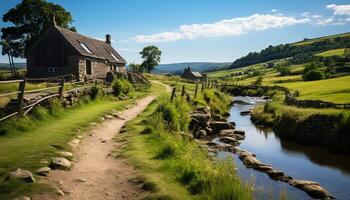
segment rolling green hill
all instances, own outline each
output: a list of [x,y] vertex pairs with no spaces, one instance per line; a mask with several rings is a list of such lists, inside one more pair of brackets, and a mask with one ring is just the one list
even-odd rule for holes
[[209,71],[217,69],[220,69],[224,67],[228,67],[231,63],[232,62],[185,62],[183,63],[161,64],[157,66],[155,70],[151,71],[154,73],[163,73],[176,74],[180,74],[185,70],[183,69],[189,66],[190,66],[192,71],[196,71],[201,72]]
[[350,47],[350,33],[341,34],[328,36],[312,39],[305,39],[302,41],[289,44],[283,44],[275,46],[270,46],[264,49],[259,52],[252,52],[245,56],[234,61],[230,67],[231,68],[238,68],[269,61],[269,60],[273,60],[303,55],[309,53],[314,55],[322,52],[331,50],[336,49],[342,49]]

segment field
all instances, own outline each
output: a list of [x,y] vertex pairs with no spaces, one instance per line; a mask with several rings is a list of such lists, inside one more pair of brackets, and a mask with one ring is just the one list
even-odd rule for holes
[[326,51],[315,55],[325,57],[336,56],[340,56],[344,54],[344,50],[346,49],[335,49],[327,51]]
[[320,99],[325,101],[329,101],[337,103],[350,103],[350,76],[346,76],[344,77],[317,81],[303,82],[303,81],[287,83],[277,84],[286,87],[292,90],[298,90],[300,93],[299,99],[311,99],[316,100]]
[[298,42],[292,44],[296,45],[305,45],[320,41],[326,39],[330,39],[338,37],[350,37],[350,33],[341,33],[343,34],[339,34],[327,36],[316,38],[305,41],[302,41]]

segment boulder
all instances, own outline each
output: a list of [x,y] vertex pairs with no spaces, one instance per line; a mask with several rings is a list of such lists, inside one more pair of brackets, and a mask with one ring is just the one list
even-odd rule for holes
[[228,122],[231,124],[235,127],[236,125],[236,123],[232,121],[233,122]]
[[196,132],[194,136],[194,138],[198,139],[202,139],[206,137],[207,134],[205,130],[200,130]]
[[206,106],[207,107],[199,107],[194,110],[197,112],[204,113],[210,115],[210,107]]
[[214,115],[213,118],[215,121],[221,121],[226,122],[226,119],[224,118],[220,115]]
[[104,118],[108,119],[112,119],[114,118],[110,115],[106,114],[105,116],[104,114]]
[[223,131],[222,129],[219,133],[219,136],[230,136],[230,137],[234,136],[235,130],[236,129],[225,129]]
[[72,159],[73,158],[73,154],[71,152],[63,151],[58,151],[57,154],[58,155],[62,157],[69,158],[67,159]]
[[265,167],[265,164],[261,163],[257,158],[251,155],[250,156],[246,156],[243,160],[244,165],[248,168],[258,168],[258,166],[264,165]]
[[43,167],[41,168],[40,168],[35,172],[39,175],[44,176],[48,176],[51,170],[51,168],[49,167]]
[[234,129],[234,126],[231,124],[227,122],[220,122],[214,121],[216,122],[210,122],[209,124],[210,128],[212,128],[214,133],[218,133],[222,130],[227,129]]
[[211,117],[207,114],[195,113],[196,114],[191,114],[191,117],[197,120],[199,124],[199,126],[203,128],[206,127],[207,127],[208,121],[210,118]]
[[197,119],[193,118],[192,118],[189,124],[189,130],[195,132],[199,130],[200,128],[199,121]]
[[18,168],[17,170],[10,172],[10,173],[6,179],[6,180],[11,179],[18,179],[22,180],[26,182],[36,182],[35,178],[34,178],[32,173],[30,171],[21,169],[22,168]]
[[234,134],[245,136],[245,132],[241,130],[235,130]]
[[239,143],[235,138],[226,136],[225,137],[221,137],[220,140],[222,142],[233,145],[234,146],[235,146],[239,145]]
[[240,114],[241,115],[243,116],[251,114],[251,111],[249,110],[247,111],[241,111]]
[[268,176],[272,179],[277,180],[279,180],[284,177],[284,173],[281,171],[276,170],[272,169],[273,170],[267,171]]
[[226,151],[231,150],[233,146],[229,144],[223,143],[219,143],[221,144],[217,144],[214,148],[220,151]]
[[53,169],[64,169],[62,170],[69,169],[71,166],[71,162],[65,158],[59,157],[55,158],[53,158],[51,163],[50,166]]
[[318,183],[317,182],[302,180],[292,180],[288,183],[291,185],[304,191],[310,196],[317,199],[335,199],[329,192]]

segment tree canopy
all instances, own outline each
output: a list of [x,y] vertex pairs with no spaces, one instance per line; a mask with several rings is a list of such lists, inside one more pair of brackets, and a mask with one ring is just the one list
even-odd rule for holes
[[63,7],[57,4],[51,3],[44,0],[23,0],[23,1],[3,15],[3,21],[12,23],[14,25],[7,27],[1,29],[2,34],[1,38],[2,44],[6,44],[2,50],[2,55],[9,54],[14,57],[23,57],[25,53],[25,49],[31,45],[37,38],[53,24],[53,16],[55,16],[55,20],[57,25],[65,28],[69,28],[75,32],[75,28],[69,26],[72,21],[72,17],[70,12],[66,11]]
[[162,52],[157,48],[159,47],[153,46],[146,46],[140,53],[140,54],[144,60],[141,65],[141,67],[145,69],[150,73],[154,68],[156,66],[159,64],[161,57],[160,57]]

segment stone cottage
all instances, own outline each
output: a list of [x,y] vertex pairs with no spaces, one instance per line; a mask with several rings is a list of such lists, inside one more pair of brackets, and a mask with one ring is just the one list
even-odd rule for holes
[[185,68],[183,74],[182,73],[181,78],[187,79],[191,80],[195,82],[206,82],[207,80],[207,76],[206,74],[202,74],[199,72],[192,72],[189,66],[187,67],[189,68]]
[[33,45],[29,47],[26,53],[27,63],[27,77],[50,77],[70,74],[74,75],[76,79],[81,80],[95,78],[104,78],[108,72],[113,72],[126,73],[125,60],[120,55],[111,45],[111,36],[107,34],[105,41],[103,41],[85,36],[80,34],[58,26],[54,23]]

